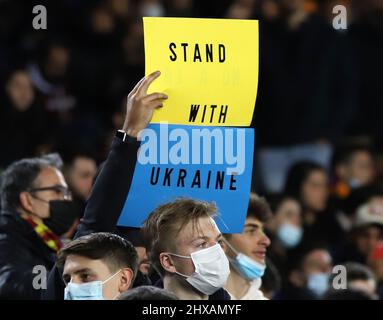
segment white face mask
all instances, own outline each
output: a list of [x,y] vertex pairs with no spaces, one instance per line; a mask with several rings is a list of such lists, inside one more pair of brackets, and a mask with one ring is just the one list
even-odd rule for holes
[[[103,285],[117,275],[122,270],[119,270],[114,274],[107,279],[103,281],[94,281],[80,284],[69,282],[65,288],[64,293],[64,300],[104,300],[103,293]],[[116,297],[119,295],[117,293]]]
[[189,276],[176,272],[178,274],[186,278],[186,281],[199,291],[207,295],[211,295],[224,286],[230,273],[229,262],[224,252],[219,244],[217,244],[208,248],[194,252],[189,256],[184,256],[171,253],[168,254],[182,258],[192,259],[195,269],[194,273]]

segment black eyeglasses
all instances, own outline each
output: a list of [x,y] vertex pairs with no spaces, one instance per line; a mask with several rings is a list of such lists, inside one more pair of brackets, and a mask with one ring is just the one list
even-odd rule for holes
[[65,198],[63,199],[68,199],[68,200],[72,199],[72,194],[70,190],[66,187],[61,185],[53,185],[55,186],[50,186],[38,188],[31,188],[27,190],[28,192],[32,193],[46,191],[54,191],[56,194],[61,195]]

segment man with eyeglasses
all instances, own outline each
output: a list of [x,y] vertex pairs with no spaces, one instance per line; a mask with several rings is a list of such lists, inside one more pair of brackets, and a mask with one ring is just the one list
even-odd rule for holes
[[76,212],[72,207],[71,194],[60,170],[62,162],[57,153],[40,158],[22,159],[12,164],[6,169],[1,178],[1,189],[0,241],[0,298],[13,299],[36,299],[40,297],[39,287],[33,279],[37,276],[33,272],[34,268],[44,268],[47,272],[53,267],[56,255],[63,245],[61,237],[72,225],[76,217]]

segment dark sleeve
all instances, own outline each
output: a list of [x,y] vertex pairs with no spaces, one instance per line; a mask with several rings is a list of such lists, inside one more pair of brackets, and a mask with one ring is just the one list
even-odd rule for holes
[[[137,156],[137,152],[140,144],[135,138],[128,138],[124,143],[120,138],[115,138],[112,145],[112,148],[105,163],[96,180],[90,197],[86,206],[85,212],[77,231],[75,238],[95,232],[113,232],[117,223],[131,185]],[[64,296],[64,284],[62,280],[62,270],[55,265],[51,271],[48,278],[47,289],[43,291],[42,298],[46,300],[63,300]]]
[[96,180],[90,197],[86,206],[83,218],[79,226],[74,238],[77,238],[95,232],[114,232],[115,228],[129,191],[134,172],[135,165],[137,157],[137,153],[140,143],[134,138],[129,138],[124,143],[120,138],[115,138],[113,142],[112,148],[104,165]]
[[55,264],[51,271],[49,273],[47,281],[47,288],[46,290],[42,290],[41,295],[41,299],[44,300],[63,300],[64,298],[64,291],[65,287],[64,283],[62,279],[62,272],[64,271]]
[[17,247],[5,241],[0,241],[0,300],[4,299],[11,300],[15,299],[18,300],[36,300],[40,299],[41,291],[33,288],[33,282],[36,275],[32,273],[30,256],[23,248]]

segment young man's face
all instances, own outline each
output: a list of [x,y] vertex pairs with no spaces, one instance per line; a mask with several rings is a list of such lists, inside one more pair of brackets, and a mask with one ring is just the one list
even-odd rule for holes
[[329,193],[328,192],[328,178],[325,172],[321,170],[313,170],[308,176],[304,182],[302,186],[302,197],[305,204],[310,210],[321,211],[326,208]]
[[292,224],[296,226],[301,227],[302,223],[301,214],[301,208],[299,202],[293,199],[285,199],[278,208],[275,213],[275,222],[277,226],[278,227],[286,223]]
[[145,247],[137,246],[135,248],[137,252],[139,260],[139,266],[138,268],[140,272],[146,275],[148,275],[150,271],[150,262],[148,258],[146,249]]
[[374,180],[375,173],[374,162],[372,156],[368,152],[364,151],[357,151],[353,156],[350,162],[346,167],[346,171],[348,180],[354,179],[358,181],[361,186],[366,185],[370,183]]
[[[199,218],[196,223],[190,222],[180,231],[174,240],[174,246],[170,252],[180,255],[189,256],[194,252],[208,248],[218,243],[222,240],[222,236],[213,219],[209,217],[205,217],[203,218]],[[186,275],[191,275],[195,270],[192,260],[173,256],[171,256],[175,269],[173,270]]]
[[303,262],[303,271],[305,274],[307,276],[318,273],[330,273],[332,268],[332,259],[330,255],[327,250],[321,249],[315,249],[306,255]]
[[103,281],[110,279],[103,284],[103,296],[105,300],[112,300],[122,292],[129,289],[132,279],[132,274],[126,269],[122,269],[117,275],[118,270],[110,271],[106,263],[99,259],[96,260],[73,254],[74,255],[68,255],[65,262],[63,274],[63,279],[66,284],[70,282],[80,284],[96,281]]
[[78,157],[74,162],[71,168],[67,174],[68,182],[71,186],[74,192],[85,200],[89,197],[92,187],[94,178],[97,172],[97,167],[96,163],[93,159],[85,157]]
[[379,242],[383,240],[383,233],[382,228],[374,225],[370,225],[361,228],[358,233],[355,241],[358,249],[362,254],[366,256],[370,254],[373,249]]
[[[265,261],[267,248],[270,244],[270,240],[264,232],[264,227],[263,223],[254,217],[246,217],[244,228],[242,234],[232,234],[228,240],[233,247],[239,252],[244,254],[261,264],[265,264]],[[233,259],[235,258],[235,253],[226,246],[225,245],[225,250],[229,257]]]
[[14,73],[8,81],[6,87],[6,91],[15,109],[22,112],[28,110],[31,106],[35,98],[35,95],[32,83],[29,77],[25,71],[19,71]]
[[352,188],[363,186],[370,184],[375,178],[376,172],[374,160],[372,154],[364,150],[360,150],[355,152],[354,152],[348,161],[338,164],[335,169],[338,177],[346,183]]

